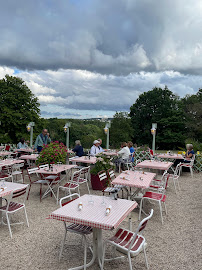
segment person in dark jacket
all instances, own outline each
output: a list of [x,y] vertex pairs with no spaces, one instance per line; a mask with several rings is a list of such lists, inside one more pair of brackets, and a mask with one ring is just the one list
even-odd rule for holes
[[84,155],[83,148],[81,145],[81,144],[80,140],[76,140],[75,142],[75,146],[74,149],[71,150],[77,154],[75,155],[80,157]]

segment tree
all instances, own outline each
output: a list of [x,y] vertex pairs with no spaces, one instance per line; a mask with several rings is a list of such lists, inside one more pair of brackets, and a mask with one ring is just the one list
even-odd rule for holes
[[0,110],[1,132],[1,142],[11,142],[16,143],[22,137],[28,137],[27,135],[26,126],[29,122],[33,122],[38,123],[39,121],[39,111],[40,113],[38,99],[34,95],[21,78],[6,75],[5,78],[0,80]]
[[121,142],[127,142],[132,140],[133,136],[133,129],[131,124],[131,120],[127,112],[116,112],[111,122],[110,135],[110,145],[113,147],[120,147]]
[[134,142],[141,144],[146,144],[151,146],[152,140],[152,136],[150,132],[153,123],[157,123],[158,127],[157,128],[156,145],[162,149],[166,149],[175,148],[183,145],[185,137],[183,133],[184,133],[184,122],[185,120],[181,103],[178,97],[175,95],[166,87],[163,89],[155,87],[153,90],[141,94],[134,104],[130,107],[130,113],[133,129],[134,127]]
[[202,89],[198,89],[200,90],[195,94],[197,95],[186,95],[185,98],[182,99],[183,108],[185,113],[186,121],[186,125],[185,125],[187,137],[197,139],[195,140],[202,141]]

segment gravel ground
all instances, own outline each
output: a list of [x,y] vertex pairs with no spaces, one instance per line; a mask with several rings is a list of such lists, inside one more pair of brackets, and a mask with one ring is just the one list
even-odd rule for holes
[[[201,197],[202,191],[202,173],[195,173],[193,180],[188,173],[184,172],[180,179],[181,190],[176,196],[171,180],[169,183],[167,191],[167,205],[168,215],[164,217],[164,225],[161,224],[158,205],[145,204],[144,210],[148,213],[151,206],[154,210],[154,215],[145,230],[144,235],[148,244],[147,249],[147,255],[151,270],[185,270],[202,269],[202,255],[201,251],[202,243],[202,227],[201,223],[202,219],[202,201]],[[13,237],[11,241],[7,226],[0,226],[0,234],[1,240],[0,244],[1,256],[0,269],[27,269],[31,270],[42,269],[46,270],[65,269],[83,264],[83,249],[80,238],[76,235],[72,234],[68,234],[68,239],[66,243],[60,263],[58,261],[58,256],[60,248],[61,240],[64,234],[64,227],[63,222],[45,219],[51,212],[58,208],[53,197],[47,197],[40,204],[39,195],[39,185],[33,185],[29,199],[26,204],[30,227],[28,228],[25,224],[12,226]],[[127,259],[105,263],[105,269],[129,269]],[[144,259],[143,252],[133,259],[133,269],[146,269]],[[132,212],[133,228],[135,229],[138,223],[138,209]],[[23,220],[23,212],[14,214],[14,221]],[[104,239],[115,234],[111,231],[103,231],[103,237]],[[81,195],[88,193],[85,184],[81,191]],[[120,226],[128,228],[127,220],[126,219]],[[95,264],[88,270],[95,270],[100,268]],[[91,234],[88,239],[89,243],[93,243]],[[98,191],[92,191],[93,194],[102,194]],[[88,262],[92,254],[88,253]],[[109,249],[106,254],[110,255]],[[25,181],[28,182],[28,177]]]

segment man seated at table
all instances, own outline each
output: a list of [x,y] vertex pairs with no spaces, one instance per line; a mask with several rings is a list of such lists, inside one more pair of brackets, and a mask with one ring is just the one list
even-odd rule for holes
[[98,140],[99,142],[99,146],[98,144],[99,151],[100,153],[104,152],[104,150],[101,146],[102,142],[102,139],[99,138]]
[[17,145],[17,149],[24,149],[28,148],[28,146],[25,142],[25,139],[23,138],[21,138],[19,143]]
[[91,156],[95,156],[100,153],[100,150],[98,146],[100,145],[100,142],[97,140],[96,139],[93,143],[93,145],[90,150],[90,154]]
[[71,150],[76,153],[76,156],[80,157],[84,155],[83,148],[81,145],[81,144],[80,140],[76,140],[75,142],[75,146],[74,149]]
[[116,168],[117,169],[119,168],[119,164],[122,163],[124,164],[127,160],[128,162],[130,158],[131,160],[131,155],[130,150],[126,142],[124,142],[121,144],[121,148],[123,148],[118,152],[117,153],[119,157],[115,160]]

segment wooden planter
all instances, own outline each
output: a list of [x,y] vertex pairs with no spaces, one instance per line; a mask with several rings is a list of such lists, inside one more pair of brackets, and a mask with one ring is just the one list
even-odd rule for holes
[[91,185],[93,190],[103,190],[107,185],[107,181],[102,181],[101,183],[98,175],[92,175],[91,173]]

